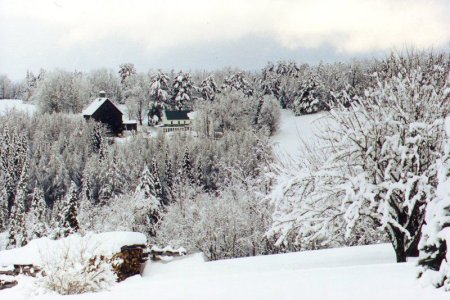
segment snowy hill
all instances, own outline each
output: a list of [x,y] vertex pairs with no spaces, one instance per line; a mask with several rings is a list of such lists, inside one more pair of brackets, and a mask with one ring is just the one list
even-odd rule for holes
[[[194,254],[168,262],[147,263],[143,277],[136,276],[114,286],[110,291],[69,296],[50,294],[39,295],[35,299],[145,299],[150,296],[155,299],[192,299],[196,300],[207,299],[306,299],[310,300],[317,299],[349,300],[376,299],[414,300],[447,299],[448,295],[444,292],[430,288],[423,288],[418,285],[415,276],[415,263],[395,264],[395,255],[390,244],[377,245],[332,249],[285,254],[234,259],[212,262],[205,262],[201,254]],[[17,287],[0,292],[2,299],[28,299],[29,295],[34,293],[31,279],[22,279]]]
[[291,110],[281,110],[281,121],[279,129],[272,138],[272,142],[275,155],[282,161],[285,162],[291,158],[296,159],[300,153],[301,149],[301,140],[311,143],[319,143],[320,139],[317,135],[319,134],[321,128],[326,128],[328,120],[327,120],[326,113],[321,113],[299,116],[295,116]]
[[3,115],[11,111],[21,111],[29,114],[29,115],[33,114],[36,110],[36,109],[35,105],[23,102],[22,100],[12,99],[3,99],[1,100],[0,101],[0,115]]

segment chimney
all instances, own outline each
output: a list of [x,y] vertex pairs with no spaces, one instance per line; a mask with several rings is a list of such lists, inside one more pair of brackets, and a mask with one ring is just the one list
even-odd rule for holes
[[99,94],[99,98],[106,98],[106,92],[104,91],[100,91]]

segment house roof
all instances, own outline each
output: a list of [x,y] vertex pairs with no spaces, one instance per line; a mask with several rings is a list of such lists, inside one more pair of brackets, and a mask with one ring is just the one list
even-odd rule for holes
[[106,101],[108,101],[112,104],[123,114],[122,110],[120,108],[107,98],[96,98],[91,104],[82,111],[82,115],[89,116],[93,115]]
[[189,119],[188,113],[190,113],[190,111],[165,111],[165,115],[167,120],[189,120],[190,118]]

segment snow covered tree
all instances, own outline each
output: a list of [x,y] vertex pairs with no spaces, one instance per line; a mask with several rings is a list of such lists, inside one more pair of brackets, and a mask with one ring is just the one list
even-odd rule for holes
[[254,94],[254,90],[253,88],[242,72],[238,72],[226,78],[225,78],[224,82],[222,86],[222,90],[226,90],[231,91],[233,90],[240,91],[245,95],[249,97],[253,95]]
[[61,227],[62,233],[61,231],[62,236],[66,237],[69,235],[79,231],[80,226],[77,218],[78,216],[78,202],[77,187],[75,183],[72,181],[69,190],[66,196],[65,202],[63,208],[61,212],[61,221],[62,229]]
[[214,101],[216,95],[219,91],[219,90],[213,76],[209,76],[203,80],[200,86],[200,90],[202,98],[206,101]]
[[106,153],[105,154],[106,148],[106,141],[104,137],[105,133],[104,127],[98,122],[95,122],[94,126],[92,127],[91,138],[90,143],[91,141],[91,148],[94,153],[98,153],[100,159],[103,159]]
[[22,100],[27,101],[31,100],[33,96],[38,83],[37,78],[31,71],[27,70],[26,76],[22,83],[21,84],[20,89],[20,93]]
[[85,107],[89,100],[89,87],[85,78],[80,72],[69,72],[60,70],[56,70],[47,74],[43,80],[39,82],[35,94],[41,112],[46,112],[50,113],[55,112],[77,113],[82,111],[83,107]]
[[165,161],[165,167],[163,193],[162,202],[165,206],[171,202],[172,198],[173,176],[172,163],[170,157],[169,159],[169,154],[167,149],[166,148]]
[[184,157],[183,155],[182,172],[183,179],[181,180],[186,180],[187,182],[194,183],[195,181],[195,179],[193,173],[193,168],[188,148],[185,148]]
[[[445,286],[446,291],[450,290],[450,263],[447,258],[450,244],[450,181],[449,177],[450,163],[450,142],[446,142],[446,152],[440,161],[439,176],[439,184],[437,190],[436,197],[431,200],[426,209],[425,223],[422,232],[422,237],[419,246],[420,251],[418,264],[420,280],[426,285],[432,285],[436,287],[440,287]],[[447,136],[450,136],[450,119],[447,118],[446,125]]]
[[110,201],[115,197],[123,193],[125,184],[125,178],[124,174],[120,171],[118,158],[115,157],[113,152],[109,152],[107,158],[100,163],[101,173],[101,178],[95,178],[100,183],[98,197],[100,204],[104,204],[109,201]]
[[142,126],[144,116],[149,106],[149,95],[147,95],[148,86],[147,78],[142,74],[131,74],[126,80],[126,85],[123,89],[123,93],[126,100],[125,102],[127,106],[130,117],[136,118]]
[[120,82],[116,72],[110,69],[103,68],[91,71],[88,75],[87,79],[89,84],[89,89],[90,97],[93,98],[97,97],[99,91],[106,91],[108,96],[114,101],[122,104],[122,94]]
[[[24,170],[28,171],[28,166],[25,167],[28,157],[28,145],[27,140],[24,134],[17,134],[16,131],[10,132],[9,126],[5,126],[1,135],[0,136],[0,179],[6,193],[6,200],[8,211],[10,214],[18,188],[18,183],[20,183],[20,179]],[[27,176],[29,174],[23,174]]]
[[12,83],[10,79],[9,79],[7,75],[0,75],[0,99],[10,99],[12,95]]
[[65,206],[65,199],[56,199],[58,200],[54,201],[51,213],[50,225],[51,229],[50,235],[52,239],[57,239],[61,238],[63,229],[63,224],[64,220],[63,217],[63,213]]
[[135,74],[136,74],[136,70],[134,64],[130,63],[124,63],[119,66],[119,70],[118,72],[120,77],[120,81],[122,85],[126,86],[127,83],[126,82],[129,77]]
[[[431,73],[425,73],[420,68],[411,70],[406,76],[399,75],[385,81],[379,80],[377,86],[366,91],[365,95],[356,103],[352,103],[351,109],[342,107],[331,111],[332,123],[327,131],[325,150],[318,165],[311,164],[305,168],[299,170],[293,178],[278,176],[279,186],[274,189],[274,203],[277,207],[275,222],[273,232],[281,233],[281,238],[295,231],[297,236],[306,243],[317,239],[324,244],[341,234],[344,224],[347,236],[351,236],[352,232],[362,220],[371,219],[375,227],[386,232],[394,248],[398,262],[406,261],[406,256],[414,256],[418,254],[418,244],[424,219],[424,212],[430,199],[434,198],[437,183],[436,164],[443,150],[443,117],[448,114],[450,100],[448,96],[443,94],[445,88],[441,85],[443,72],[437,71],[441,76]],[[423,77],[430,79],[427,84],[423,84]]]
[[43,191],[39,188],[35,187],[33,191],[31,202],[31,206],[26,219],[29,240],[30,239],[40,238],[47,235],[48,231],[48,227],[46,218],[47,212],[47,205],[45,202]]
[[145,220],[140,220],[140,223],[144,225],[145,229],[151,237],[156,234],[156,230],[157,224],[160,218],[161,208],[161,199],[156,198],[158,194],[162,193],[161,187],[161,183],[159,181],[159,177],[156,179],[147,166],[145,166],[139,179],[139,183],[136,189],[135,196],[137,202],[141,205],[142,209],[146,212],[143,216]]
[[179,72],[175,78],[173,84],[173,105],[175,109],[181,110],[187,108],[187,103],[191,101],[191,89],[193,89],[193,83],[190,74],[188,73]]
[[3,187],[1,188],[0,189],[0,231],[2,232],[6,230],[9,224],[9,214],[7,200],[7,195],[6,191],[4,187]]
[[162,71],[158,71],[156,74],[151,77],[150,86],[150,94],[152,98],[152,100],[156,102],[161,104],[166,102],[168,100],[169,96],[169,76],[168,76],[164,73]]
[[158,166],[155,159],[154,157],[152,160],[152,172],[154,195],[160,203],[162,201],[163,193],[162,185],[160,179],[159,173],[158,170]]
[[293,105],[293,110],[296,115],[316,113],[317,112],[324,109],[326,106],[322,100],[319,90],[319,86],[320,84],[317,76],[310,74],[308,77],[300,82],[299,90],[295,98]]
[[29,173],[28,159],[24,162],[20,178],[18,183],[13,206],[12,207],[10,218],[9,241],[8,243],[9,247],[21,247],[25,245],[28,241],[27,231],[26,227],[25,216],[25,203],[27,199],[27,185]]

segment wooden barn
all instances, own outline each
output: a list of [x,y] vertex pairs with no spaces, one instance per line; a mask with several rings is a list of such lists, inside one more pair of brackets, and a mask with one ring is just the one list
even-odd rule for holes
[[98,122],[105,124],[111,133],[115,135],[118,135],[123,132],[124,126],[122,118],[123,117],[123,113],[111,100],[106,97],[106,93],[104,91],[100,91],[98,99],[97,97],[87,108],[83,110],[82,115],[87,120],[92,119]]

